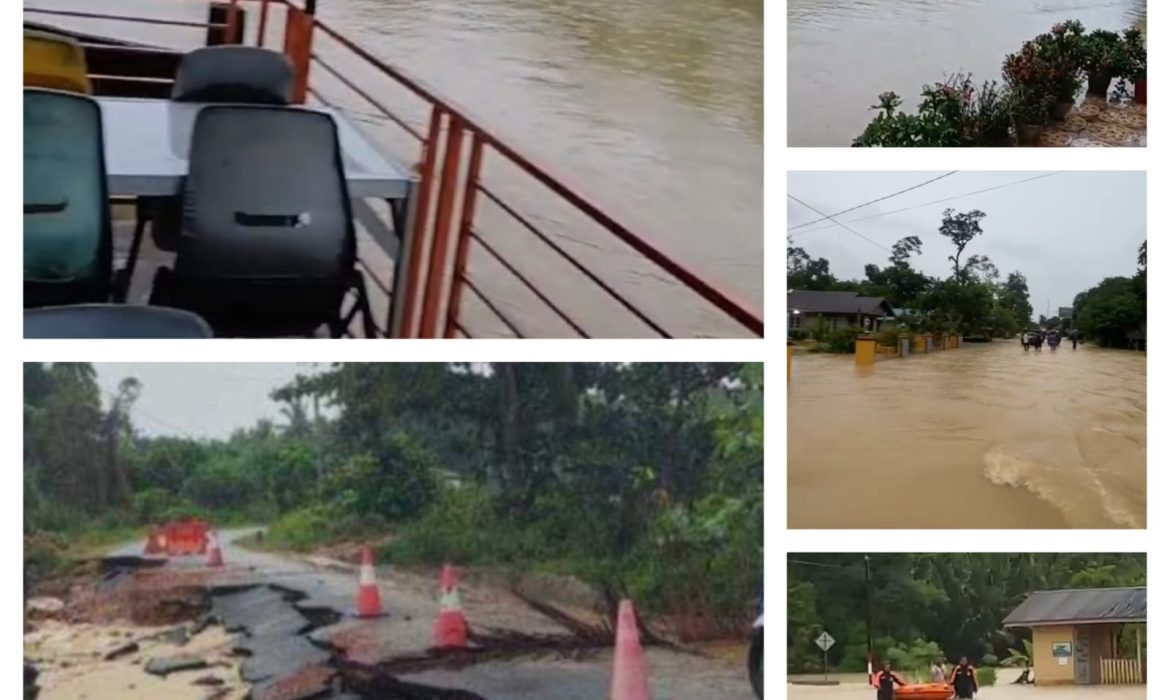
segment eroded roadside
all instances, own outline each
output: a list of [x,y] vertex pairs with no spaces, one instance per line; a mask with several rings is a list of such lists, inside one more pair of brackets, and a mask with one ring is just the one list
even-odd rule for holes
[[[464,602],[470,626],[469,649],[447,652],[432,649],[432,627],[439,605],[431,581],[398,571],[380,581],[387,610],[383,618],[357,619],[352,614],[355,573],[343,563],[308,562],[229,547],[227,567],[211,568],[196,559],[157,560],[126,552],[104,559],[105,573],[72,587],[53,623],[80,630],[79,625],[106,625],[110,632],[87,632],[93,642],[87,667],[72,666],[77,679],[110,677],[120,692],[96,692],[96,681],[80,681],[88,697],[139,697],[123,691],[148,686],[155,696],[209,700],[243,697],[265,700],[384,698],[388,700],[524,700],[554,696],[570,699],[603,697],[608,690],[613,632],[606,609],[543,603],[541,597],[482,582],[466,587]],[[696,654],[643,629],[650,668],[660,669],[651,685],[680,700],[747,700],[751,696],[738,658],[729,662]],[[60,691],[61,667],[44,651],[52,646],[77,651],[72,638],[54,637],[47,628],[39,638],[35,620],[26,635],[26,657],[39,667],[43,700],[83,697]],[[153,635],[161,624],[164,629],[185,628],[187,641],[169,646],[142,646],[116,663],[103,657],[125,638]],[[180,659],[196,655],[202,663],[158,679],[145,671],[153,658]],[[208,671],[237,680],[232,684],[195,683]]]

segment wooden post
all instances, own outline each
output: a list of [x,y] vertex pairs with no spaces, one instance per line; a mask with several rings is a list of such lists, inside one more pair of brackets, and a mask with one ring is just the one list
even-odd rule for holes
[[1143,682],[1142,661],[1141,634],[1140,624],[1135,626],[1136,638],[1136,656],[1138,676],[1138,681],[1139,683]]

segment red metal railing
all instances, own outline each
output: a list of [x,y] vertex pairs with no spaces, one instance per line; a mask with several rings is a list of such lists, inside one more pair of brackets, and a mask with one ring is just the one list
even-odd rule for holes
[[[299,6],[288,0],[246,0],[261,7],[255,42],[262,47],[267,39],[271,4],[281,5],[286,17],[283,48],[297,71],[295,95],[299,103],[311,96],[327,105],[332,103],[312,81],[314,64],[418,143],[420,152],[412,225],[406,233],[405,258],[398,269],[405,278],[394,282],[402,297],[393,301],[400,312],[387,322],[389,334],[400,337],[472,336],[463,315],[465,294],[469,292],[515,336],[525,336],[520,323],[505,312],[473,279],[469,269],[472,250],[481,250],[578,337],[593,335],[582,320],[573,317],[562,302],[536,284],[518,262],[508,259],[492,241],[477,216],[480,194],[534,240],[572,268],[576,274],[656,336],[672,337],[667,323],[584,262],[494,188],[489,188],[482,175],[487,155],[502,160],[563,205],[568,205],[601,231],[690,291],[698,303],[711,306],[751,335],[763,336],[763,321],[761,315],[620,222],[595,203],[482,126],[463,109],[417,80],[370,53],[315,16],[316,0],[306,0]],[[420,100],[429,117],[425,134],[374,94],[372,89],[349,78],[312,47],[317,33]],[[224,27],[229,37],[234,35],[239,0],[231,0],[227,24],[199,24],[160,19],[156,22],[184,26]],[[77,15],[100,17],[97,13],[71,13]]]

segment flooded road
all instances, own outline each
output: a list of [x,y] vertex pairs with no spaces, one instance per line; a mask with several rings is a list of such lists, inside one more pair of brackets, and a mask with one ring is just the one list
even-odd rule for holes
[[1146,525],[1146,354],[1063,345],[1057,352],[1024,353],[1017,342],[1003,341],[988,345],[968,344],[959,350],[882,361],[867,370],[856,369],[853,356],[809,355],[794,357],[788,402],[788,515],[790,528],[1140,528]]
[[[326,0],[318,4],[322,19],[393,65],[420,79],[467,109],[490,128],[596,200],[619,219],[757,309],[763,307],[763,0],[560,0]],[[522,189],[528,185],[488,158],[488,181],[515,195],[526,212],[584,262],[681,335],[743,335],[747,332],[713,312],[608,236],[570,212],[540,205],[547,193]],[[609,327],[612,335],[641,335],[645,328],[615,325],[624,312],[599,299],[599,291],[513,223],[486,210],[484,228],[495,246],[522,269],[588,327]],[[486,256],[472,257],[472,277],[530,334],[563,334],[567,328]],[[201,30],[27,15],[27,19],[184,48],[202,43]],[[201,20],[204,4],[174,0],[27,0],[26,6],[117,9],[117,13]],[[357,71],[358,80],[421,127],[427,117],[416,100],[388,90],[390,82],[362,74],[352,58],[323,39],[313,47],[342,71]],[[405,162],[417,160],[417,147],[352,94],[342,89],[325,91],[374,127]],[[486,312],[472,330],[488,335],[499,331]],[[282,21],[271,22],[276,40]]]
[[921,85],[945,79],[949,73],[972,72],[976,81],[999,80],[1003,58],[1027,40],[1065,19],[1080,19],[1089,30],[1098,28],[1118,30],[1135,24],[1145,26],[1147,0],[942,0],[930,3],[913,0],[788,0],[788,144],[792,146],[848,146],[874,116],[868,109],[882,92],[894,91],[904,98],[903,110],[916,111]]
[[[1009,685],[998,685],[979,689],[979,700],[1143,700],[1147,697],[1146,686],[1044,687]],[[824,687],[787,685],[787,697],[791,700],[864,700],[873,697],[874,691],[863,683]]]

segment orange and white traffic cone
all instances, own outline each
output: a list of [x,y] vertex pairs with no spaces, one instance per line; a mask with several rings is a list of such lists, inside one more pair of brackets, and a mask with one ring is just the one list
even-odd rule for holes
[[207,562],[207,566],[212,567],[220,567],[224,566],[224,562],[221,549],[219,544],[217,534],[213,531],[208,531],[207,536],[207,551],[208,557]]
[[144,546],[143,553],[146,555],[160,554],[165,552],[165,543],[161,540],[162,536],[157,527],[152,526],[148,529],[146,542]]
[[633,605],[630,600],[622,600],[619,606],[614,655],[614,668],[610,696],[610,700],[651,700],[643,655]]
[[434,629],[435,647],[442,649],[462,649],[467,647],[468,626],[462,609],[457,587],[457,581],[453,567],[449,563],[443,567],[440,582],[440,611],[435,623]]
[[381,617],[384,613],[381,602],[379,589],[377,584],[372,552],[369,546],[364,546],[362,553],[362,561],[359,576],[359,587],[357,597],[357,617]]

